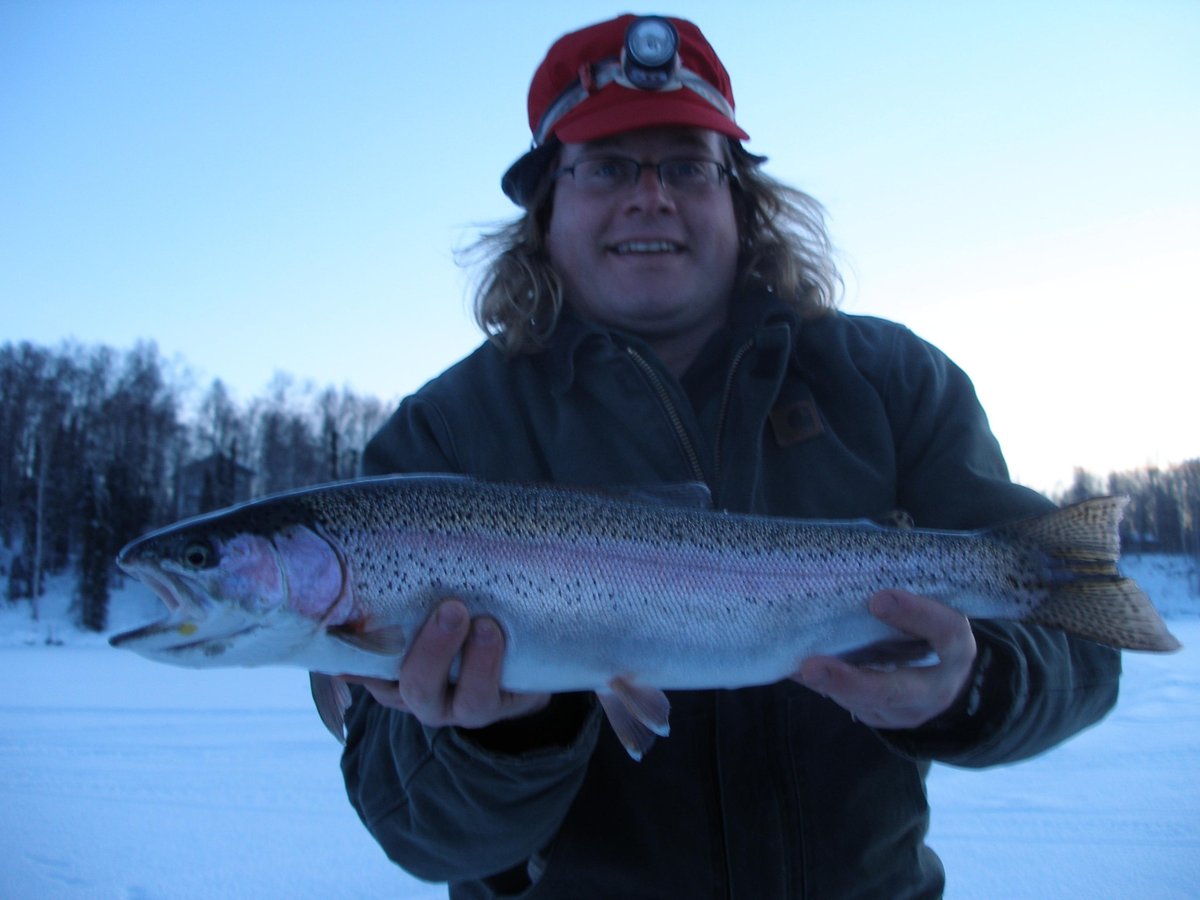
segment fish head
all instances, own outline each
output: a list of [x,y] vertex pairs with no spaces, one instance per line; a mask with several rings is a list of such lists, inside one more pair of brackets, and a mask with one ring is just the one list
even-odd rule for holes
[[111,638],[111,644],[161,662],[190,667],[257,665],[284,662],[298,647],[331,620],[336,621],[349,602],[345,565],[332,543],[319,534],[319,527],[295,523],[271,523],[267,528],[251,520],[199,518],[144,535],[121,550],[116,561],[124,571],[148,585],[166,605],[167,615],[161,620]]

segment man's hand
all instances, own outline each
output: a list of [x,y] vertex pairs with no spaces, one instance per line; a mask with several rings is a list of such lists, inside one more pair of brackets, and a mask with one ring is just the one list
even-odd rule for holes
[[948,710],[963,690],[971,674],[977,650],[974,636],[967,619],[958,612],[936,601],[899,590],[879,592],[869,600],[872,614],[895,628],[928,642],[940,660],[936,665],[883,671],[853,666],[833,657],[812,657],[804,661],[794,680],[831,699],[850,712],[859,721],[872,727],[887,729],[916,728]]
[[[440,604],[422,627],[398,672],[397,681],[357,676],[339,676],[345,681],[362,685],[381,705],[411,713],[425,725],[481,728],[501,720],[527,715],[543,709],[549,702],[549,694],[519,694],[500,690],[500,679],[504,648],[504,637],[497,623],[488,617],[471,618],[465,605],[459,600],[447,600]],[[452,684],[450,674],[454,660],[462,656],[457,680]]]

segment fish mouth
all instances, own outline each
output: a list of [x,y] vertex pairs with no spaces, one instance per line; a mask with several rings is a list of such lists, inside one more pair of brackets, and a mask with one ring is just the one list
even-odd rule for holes
[[167,615],[156,621],[110,637],[109,644],[116,648],[129,649],[147,657],[169,662],[175,657],[192,656],[197,650],[210,657],[223,653],[233,641],[261,628],[259,623],[246,623],[245,617],[220,605],[215,606],[185,580],[151,563],[119,558],[118,565],[127,573],[148,586],[167,607]]
[[194,651],[200,651],[206,656],[217,656],[225,652],[234,641],[259,629],[260,625],[252,624],[240,628],[213,630],[204,626],[210,623],[197,622],[193,619],[170,616],[164,619],[111,637],[108,642],[115,648],[130,649],[149,658],[171,660],[167,657],[192,655]]
[[144,565],[121,563],[123,569],[148,586],[163,602],[171,614],[180,613],[190,609],[202,610],[204,604],[181,580],[154,568]]

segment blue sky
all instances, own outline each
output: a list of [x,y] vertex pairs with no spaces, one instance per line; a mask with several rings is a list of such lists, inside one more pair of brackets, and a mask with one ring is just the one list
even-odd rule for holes
[[[481,339],[468,313],[468,279],[452,255],[484,226],[516,212],[497,187],[501,172],[529,143],[524,97],[532,71],[557,35],[624,10],[594,2],[139,2],[3,0],[0,8],[0,341],[105,343],[123,349],[144,338],[192,367],[199,387],[220,376],[243,401],[263,392],[275,371],[393,399],[413,389],[471,349]],[[770,156],[769,170],[824,202],[846,276],[845,310],[897,319],[942,347],[971,373],[1018,480],[1049,490],[1078,464],[1101,472],[1200,455],[1194,364],[1200,298],[1200,4],[1193,0],[955,3],[814,0],[739,4],[704,2],[648,10],[683,15],[699,23],[730,70],[749,149]]]

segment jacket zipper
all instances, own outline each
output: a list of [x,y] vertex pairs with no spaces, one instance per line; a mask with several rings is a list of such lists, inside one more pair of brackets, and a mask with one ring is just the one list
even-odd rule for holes
[[652,388],[664,409],[682,447],[693,476],[699,483],[708,484],[695,446],[665,385],[651,364],[635,350],[631,347],[626,347],[626,352],[650,383]]
[[754,344],[753,338],[745,342],[737,351],[730,366],[723,389],[716,430],[714,453],[714,480],[719,475],[722,463],[721,452],[722,438],[730,403],[735,375],[743,360]]
[[[647,379],[663,407],[683,449],[693,475],[698,482],[707,483],[699,455],[667,388],[652,365],[632,347],[626,347],[626,352]],[[751,339],[744,343],[735,354],[724,384],[715,435],[713,484],[718,483],[721,465],[721,441],[730,404],[734,380],[738,369],[755,342]]]
[[[666,386],[652,365],[632,347],[625,347],[626,352],[648,381],[664,409],[682,447],[694,477],[701,483],[707,483],[695,445]],[[723,386],[715,436],[713,485],[719,483],[721,460],[721,441],[730,405],[734,380],[738,370],[744,359],[753,346],[755,340],[751,339],[740,346],[732,361]],[[728,841],[722,838],[726,884],[726,897],[732,897],[733,879],[729,858]],[[724,808],[724,798],[718,777],[715,801],[719,808]],[[719,769],[720,761],[719,747],[715,728],[713,734],[715,758]],[[715,694],[712,701],[714,718],[718,715],[717,700]],[[724,821],[724,813],[720,812],[719,819]]]

